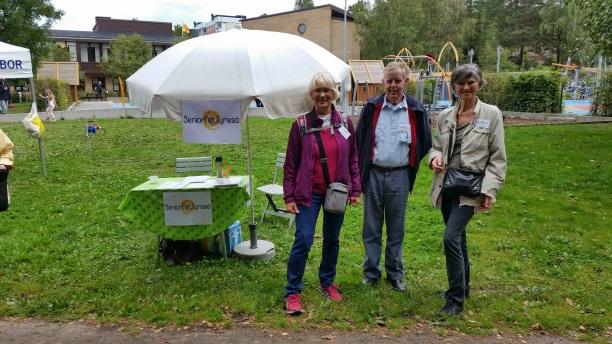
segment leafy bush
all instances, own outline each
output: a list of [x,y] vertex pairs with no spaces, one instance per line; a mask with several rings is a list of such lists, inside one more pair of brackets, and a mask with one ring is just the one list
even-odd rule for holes
[[484,76],[486,83],[485,87],[480,91],[479,96],[484,102],[497,105],[500,109],[508,111],[531,112],[561,112],[561,93],[562,77],[559,72],[524,72],[519,74],[503,74],[488,73]]
[[[44,94],[44,90],[48,88],[52,91],[55,97],[56,105],[55,110],[62,111],[60,110],[65,110],[69,107],[72,102],[70,95],[69,87],[67,83],[63,81],[49,78],[36,80],[37,94]],[[44,102],[39,101],[38,104],[39,109],[43,110],[45,106]]]
[[512,75],[507,73],[484,73],[485,84],[484,85],[478,94],[479,98],[486,103],[496,105],[500,108],[504,100],[504,96]]
[[593,108],[593,115],[602,116],[612,116],[612,72],[608,72],[602,79],[600,84],[596,91],[594,99]]

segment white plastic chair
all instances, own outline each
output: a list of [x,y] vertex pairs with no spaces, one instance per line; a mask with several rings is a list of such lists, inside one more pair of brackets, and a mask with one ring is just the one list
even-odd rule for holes
[[267,199],[267,203],[260,221],[262,223],[266,215],[270,215],[277,216],[289,219],[289,226],[291,226],[295,219],[295,215],[289,212],[283,208],[279,208],[274,202],[274,197],[283,196],[283,189],[282,184],[278,181],[280,178],[279,170],[283,169],[286,153],[278,153],[275,161],[275,165],[273,183],[257,187],[257,191],[263,192]]

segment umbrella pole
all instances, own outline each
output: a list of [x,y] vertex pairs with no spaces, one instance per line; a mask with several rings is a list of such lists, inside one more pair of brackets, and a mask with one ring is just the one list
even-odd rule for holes
[[245,116],[246,120],[247,144],[247,165],[249,177],[249,193],[251,197],[250,208],[250,212],[251,220],[249,224],[250,244],[250,248],[253,249],[257,248],[257,240],[256,227],[257,225],[255,221],[254,208],[253,193],[252,162],[251,143],[250,138],[249,115]]
[[235,246],[234,251],[239,258],[251,260],[266,260],[272,258],[275,254],[275,247],[273,243],[265,240],[258,240],[256,230],[257,225],[255,221],[253,185],[252,160],[250,136],[249,118],[248,113],[245,117],[246,121],[247,143],[247,165],[249,177],[249,191],[251,199],[250,204],[250,218],[249,229],[250,241],[244,241]]

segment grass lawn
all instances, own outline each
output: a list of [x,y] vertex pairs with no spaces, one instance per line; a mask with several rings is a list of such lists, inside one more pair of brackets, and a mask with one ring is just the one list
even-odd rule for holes
[[9,114],[25,113],[29,113],[31,109],[31,103],[29,102],[25,102],[23,103],[13,103],[14,107],[9,108],[8,111]]
[[[447,286],[442,245],[443,226],[440,212],[428,206],[429,170],[423,166],[410,201],[404,252],[408,293],[396,293],[385,282],[372,289],[361,284],[362,245],[361,240],[362,207],[349,209],[343,227],[336,282],[341,286],[346,301],[330,305],[319,295],[317,274],[322,239],[318,234],[306,268],[304,301],[308,312],[300,317],[287,317],[282,309],[286,262],[294,234],[282,218],[258,224],[259,236],[276,244],[277,256],[268,262],[245,262],[237,260],[205,260],[189,266],[171,267],[157,266],[155,235],[126,220],[117,208],[125,193],[151,175],[174,176],[174,158],[203,155],[223,155],[224,161],[232,163],[232,174],[246,174],[246,145],[184,145],[180,123],[158,120],[113,119],[99,121],[103,128],[88,146],[84,121],[60,121],[48,124],[45,142],[48,178],[42,178],[37,140],[27,137],[22,124],[3,124],[3,129],[15,143],[16,168],[9,178],[13,198],[10,210],[0,215],[0,316],[19,316],[55,319],[94,319],[101,322],[130,321],[156,325],[207,322],[230,325],[237,314],[269,327],[301,329],[322,326],[341,329],[373,328],[383,325],[395,332],[422,320],[436,321],[435,312],[444,304],[438,293]],[[611,248],[612,188],[612,124],[511,127],[506,130],[509,164],[508,179],[491,214],[476,215],[468,227],[472,270],[472,296],[466,304],[465,316],[440,324],[440,331],[452,327],[471,334],[485,334],[499,329],[525,333],[533,328],[603,342],[612,325],[612,252]],[[258,118],[251,120],[255,183],[271,182],[275,153],[284,151],[291,120],[284,119],[273,121]],[[263,207],[264,197],[258,194],[255,199],[258,215]],[[243,238],[248,238],[248,229],[243,225]],[[249,222],[246,210],[241,223]]]

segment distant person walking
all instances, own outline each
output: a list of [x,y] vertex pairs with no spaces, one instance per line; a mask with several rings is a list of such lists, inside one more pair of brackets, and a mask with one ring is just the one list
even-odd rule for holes
[[[435,172],[430,194],[432,207],[440,208],[446,228],[444,234],[444,248],[448,281],[448,289],[445,293],[446,305],[439,311],[445,315],[453,316],[462,313],[465,299],[470,296],[470,266],[466,236],[466,226],[476,211],[490,211],[495,201],[495,196],[505,179],[506,171],[506,156],[502,113],[497,107],[478,100],[477,94],[484,82],[481,71],[475,63],[458,66],[451,76],[451,86],[458,99],[456,105],[441,112],[437,119],[437,128],[429,158],[429,165]],[[461,180],[480,180],[479,192],[470,188],[462,188]]]
[[55,99],[54,95],[50,89],[45,89],[45,95],[39,95],[40,97],[45,99],[47,100],[47,104],[46,111],[47,116],[46,120],[56,121],[53,111],[56,105]]
[[13,145],[11,141],[7,135],[0,129],[0,212],[8,209],[10,202],[10,198],[7,181],[9,172],[13,166],[13,153],[12,151]]
[[105,91],[102,85],[101,81],[98,81],[95,86],[94,89],[96,93],[98,98],[101,100],[103,99],[103,94]]
[[8,104],[10,97],[10,91],[8,86],[5,82],[4,80],[0,80],[0,113],[3,114],[7,114],[8,110]]

